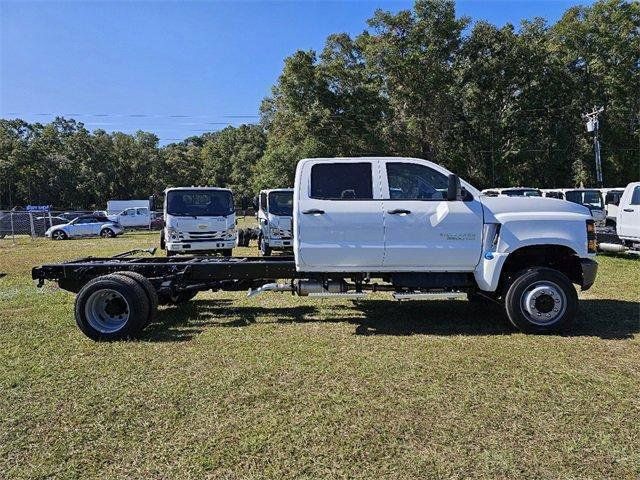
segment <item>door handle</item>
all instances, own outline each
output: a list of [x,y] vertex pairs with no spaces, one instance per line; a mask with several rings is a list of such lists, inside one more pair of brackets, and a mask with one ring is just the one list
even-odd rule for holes
[[410,210],[402,209],[396,209],[388,211],[389,214],[410,214],[411,212]]
[[622,210],[625,212],[632,212],[635,210],[630,208],[626,208]]
[[306,215],[310,214],[317,215],[326,213],[323,211],[325,210],[316,209],[308,209],[310,210],[305,210],[301,212]]

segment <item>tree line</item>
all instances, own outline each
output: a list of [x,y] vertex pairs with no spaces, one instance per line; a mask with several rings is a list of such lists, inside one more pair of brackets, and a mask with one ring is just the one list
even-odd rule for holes
[[378,155],[411,156],[436,161],[480,187],[518,185],[553,187],[594,184],[593,144],[581,115],[596,105],[606,107],[599,123],[605,184],[619,186],[640,178],[640,2],[617,0],[601,0],[588,7],[573,6],[552,26],[539,18],[501,27],[457,16],[452,0],[418,0],[412,9],[393,13],[377,9],[360,35],[330,34],[321,51],[299,51],[288,57],[270,96],[261,103],[259,124],[227,128],[161,147],[154,133],[89,132],[82,123],[61,117],[46,125],[18,120],[0,120],[0,205],[51,204],[65,208],[103,206],[110,198],[144,198],[152,194],[161,195],[166,186],[209,185],[232,187],[237,197],[252,197],[260,188],[292,186],[296,163],[300,158]]

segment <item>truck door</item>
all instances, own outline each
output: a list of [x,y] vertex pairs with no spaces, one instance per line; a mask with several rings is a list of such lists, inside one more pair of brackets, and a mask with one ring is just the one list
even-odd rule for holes
[[618,213],[617,229],[618,235],[629,238],[640,239],[640,185],[637,185],[624,193],[620,202]]
[[447,201],[446,196],[448,181],[448,176],[418,160],[383,160],[380,165],[382,181],[384,222],[385,226],[385,253],[384,264],[385,270],[392,267],[402,270],[443,271],[472,271],[480,259],[482,242],[483,215],[482,206],[477,199],[466,201]]
[[300,269],[311,271],[328,271],[363,270],[381,268],[384,252],[384,236],[382,210],[379,186],[379,168],[377,160],[355,159],[343,159],[333,161],[309,162],[304,165],[298,179],[299,185],[296,210],[295,241],[296,262]]

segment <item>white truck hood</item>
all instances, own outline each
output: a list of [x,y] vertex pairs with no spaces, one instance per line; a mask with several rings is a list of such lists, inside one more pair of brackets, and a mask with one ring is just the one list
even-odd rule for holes
[[554,219],[575,219],[582,216],[586,219],[592,217],[589,209],[581,205],[563,200],[543,197],[495,197],[481,196],[481,201],[485,208],[485,223],[501,222],[501,217],[522,217]]

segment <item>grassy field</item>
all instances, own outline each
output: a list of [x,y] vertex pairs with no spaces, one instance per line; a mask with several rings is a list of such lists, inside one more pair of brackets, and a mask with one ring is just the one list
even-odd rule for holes
[[[121,238],[65,241],[0,240],[0,317],[0,478],[295,478],[640,478],[640,261],[619,257],[601,257],[599,278],[592,290],[581,294],[581,312],[571,335],[537,336],[514,333],[498,308],[472,305],[465,301],[396,303],[381,294],[361,302],[300,299],[287,294],[270,294],[248,299],[241,293],[206,293],[183,307],[165,307],[140,341],[94,344],[80,333],[73,320],[73,295],[50,286],[38,291],[30,279],[31,266],[88,255],[107,255],[158,242],[155,234],[128,234]],[[236,254],[256,254],[255,245]]]

